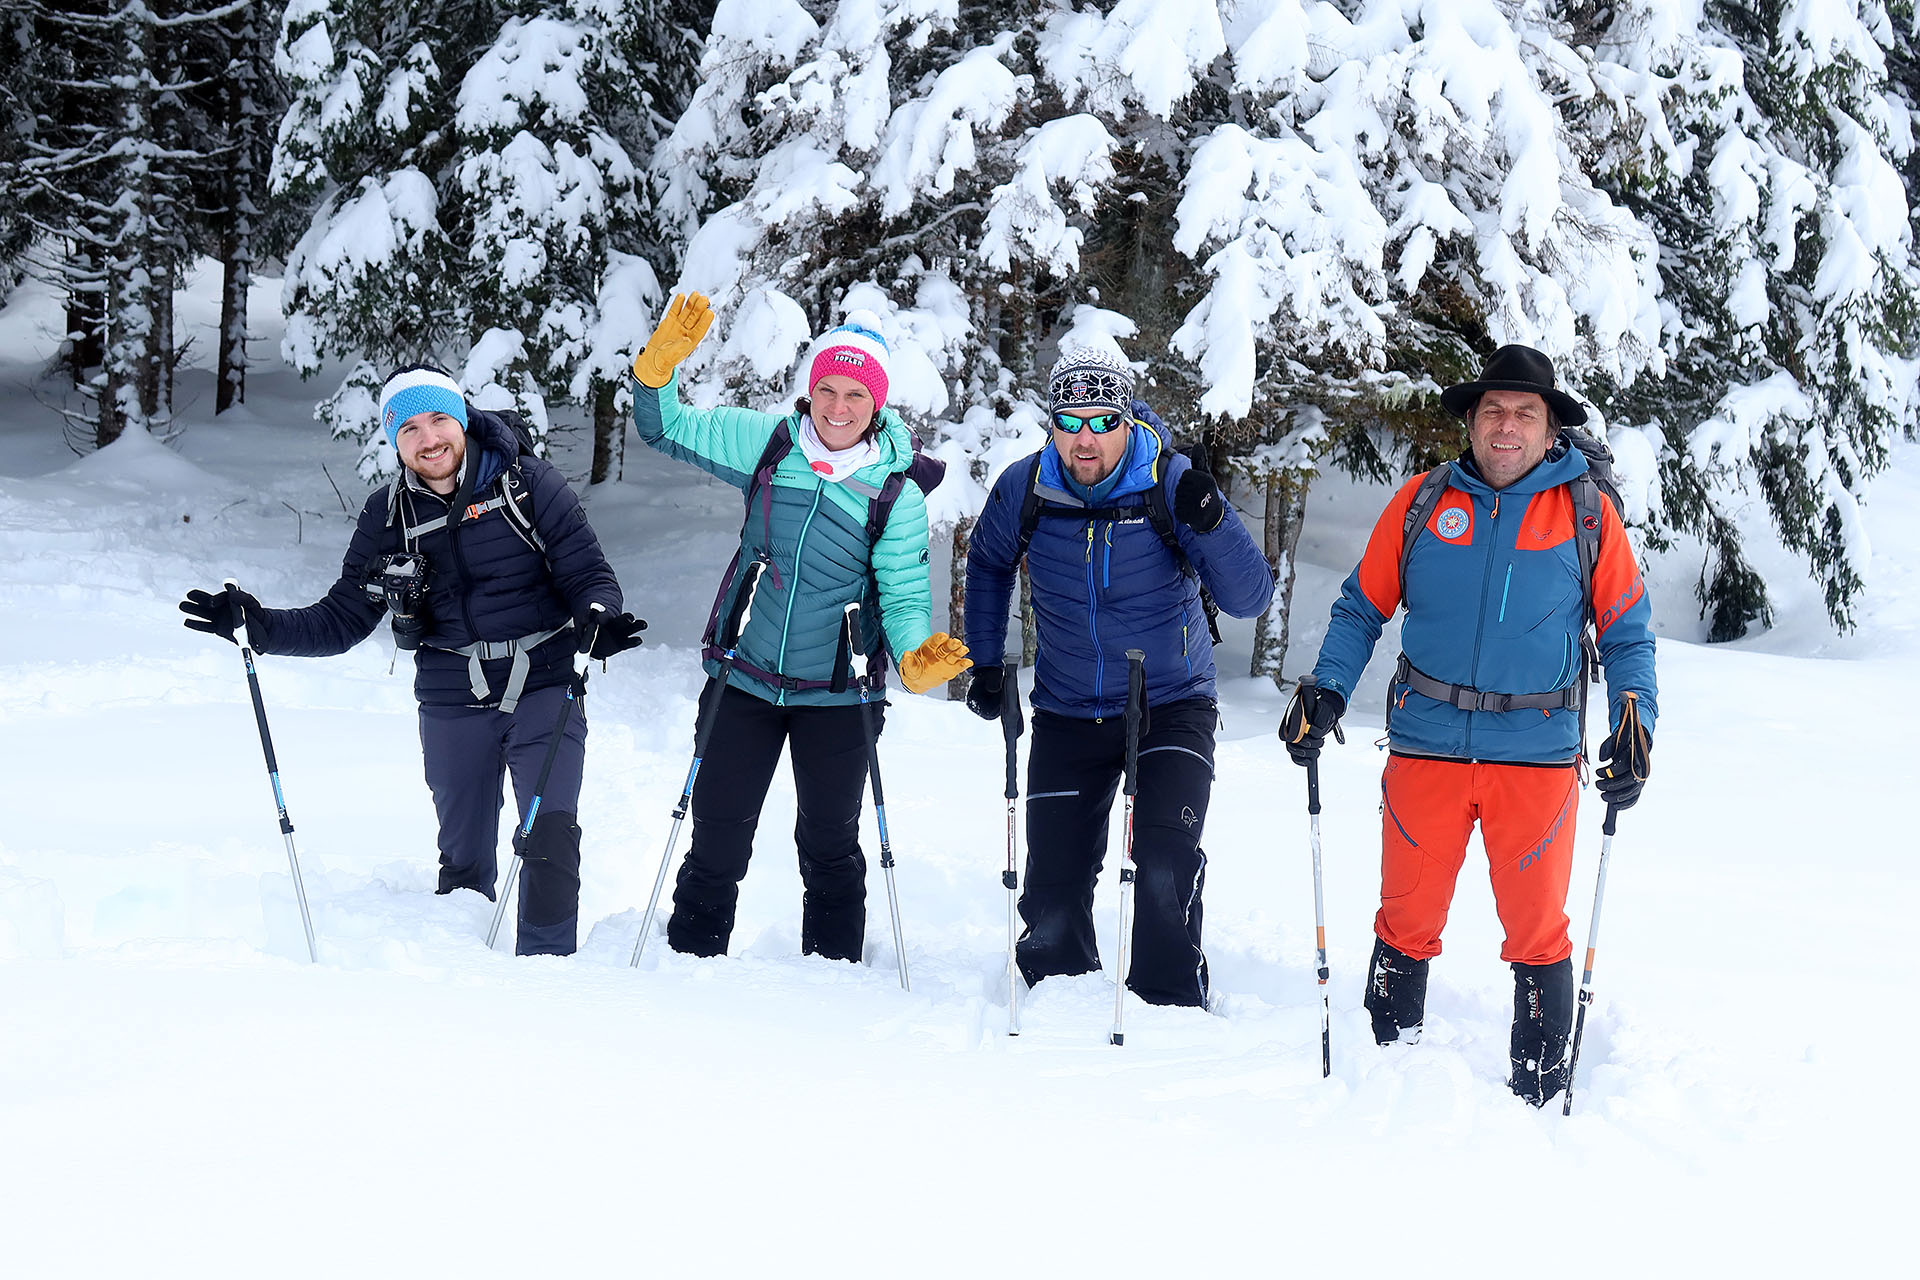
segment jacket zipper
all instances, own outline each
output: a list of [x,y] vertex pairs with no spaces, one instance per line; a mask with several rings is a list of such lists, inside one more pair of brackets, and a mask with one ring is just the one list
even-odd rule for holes
[[[798,597],[805,539],[824,493],[825,481],[817,481],[813,502],[796,540],[793,577],[788,589],[788,595],[775,671],[785,677],[785,657],[793,609]],[[776,705],[786,706],[786,690],[784,683],[777,691]],[[772,485],[772,477],[768,478],[769,489]]]
[[1104,663],[1097,630],[1098,598],[1092,552],[1096,533],[1096,522],[1090,520],[1087,527],[1087,542],[1086,555],[1089,604],[1089,634],[1095,661],[1094,697],[1096,722],[1102,719],[1103,707],[1102,695]]
[[[1489,518],[1489,535],[1480,601],[1477,617],[1483,620],[1485,608],[1489,597],[1495,549],[1499,546],[1500,493],[1496,492],[1493,497]],[[1474,688],[1481,688],[1478,665],[1484,633],[1484,622],[1476,622],[1473,656],[1470,670]],[[1469,712],[1465,735],[1464,752],[1472,757],[1472,716],[1476,713]]]

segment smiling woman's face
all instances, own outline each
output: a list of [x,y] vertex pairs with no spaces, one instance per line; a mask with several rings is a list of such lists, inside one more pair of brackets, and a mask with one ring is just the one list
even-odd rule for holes
[[820,439],[829,449],[837,451],[849,448],[865,436],[877,411],[872,396],[863,383],[844,375],[829,375],[820,379],[810,391],[811,417]]

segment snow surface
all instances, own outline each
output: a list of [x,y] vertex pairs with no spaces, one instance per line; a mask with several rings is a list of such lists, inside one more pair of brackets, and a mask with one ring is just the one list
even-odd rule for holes
[[[9,1276],[668,1275],[1469,1275],[1886,1274],[1899,1271],[1917,1125],[1903,1085],[1916,1046],[1903,923],[1917,884],[1901,782],[1920,681],[1920,448],[1907,444],[1873,489],[1871,578],[1858,633],[1835,638],[1801,574],[1763,557],[1782,607],[1775,630],[1732,647],[1699,646],[1689,569],[1657,579],[1663,711],[1647,798],[1619,824],[1574,1116],[1525,1108],[1502,1085],[1511,988],[1478,855],[1463,876],[1419,1047],[1376,1049],[1359,1002],[1376,888],[1378,736],[1390,633],[1322,774],[1334,1074],[1321,1079],[1304,785],[1273,739],[1281,697],[1246,670],[1251,627],[1229,623],[1206,907],[1218,1014],[1128,1005],[1126,1047],[1107,1046],[1113,991],[1104,975],[1042,983],[1006,1037],[1001,738],[955,703],[896,694],[882,750],[913,992],[899,990],[881,876],[873,875],[866,966],[801,958],[788,775],[775,779],[730,958],[691,960],[654,941],[639,971],[627,964],[690,752],[698,633],[740,517],[737,493],[639,447],[586,501],[649,640],[592,680],[580,954],[527,960],[484,949],[488,903],[434,895],[434,834],[407,675],[384,635],[335,660],[259,659],[321,954],[309,964],[236,650],[181,628],[176,599],[230,575],[272,605],[314,600],[336,572],[355,507],[355,450],[311,422],[309,393],[286,371],[255,369],[248,403],[213,423],[211,371],[182,368],[177,446],[137,436],[77,462],[64,448],[46,370],[60,313],[30,284],[0,314],[0,802],[0,1264]],[[1302,543],[1290,673],[1310,665],[1330,602],[1386,496],[1327,477],[1316,486]],[[1594,803],[1584,806],[1571,914],[1583,942],[1599,844]],[[215,323],[218,277],[205,270],[179,304],[182,328]],[[585,471],[586,433],[555,421],[560,465]],[[276,281],[259,282],[255,332],[272,332]],[[1117,903],[1109,870],[1097,914],[1109,953]]]

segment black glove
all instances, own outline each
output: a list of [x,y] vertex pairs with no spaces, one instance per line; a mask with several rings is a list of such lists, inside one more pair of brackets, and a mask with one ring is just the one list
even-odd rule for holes
[[622,652],[638,647],[643,643],[638,634],[647,628],[647,623],[628,612],[617,615],[595,615],[602,619],[597,624],[590,622],[583,627],[578,650],[594,659],[604,660]]
[[1637,716],[1623,717],[1620,727],[1599,748],[1599,759],[1602,763],[1595,773],[1595,787],[1610,808],[1622,810],[1632,807],[1639,798],[1650,770],[1651,731],[1642,728]]
[[1303,767],[1318,758],[1327,736],[1338,731],[1338,723],[1346,708],[1343,696],[1333,690],[1304,682],[1299,684],[1282,717],[1279,735],[1293,761]]
[[1003,668],[998,666],[977,666],[972,669],[971,679],[966,697],[966,705],[974,714],[988,721],[999,721],[1002,715],[1004,702],[1003,693]]
[[238,598],[251,636],[253,628],[259,621],[262,605],[250,594],[235,587],[215,594],[196,589],[188,591],[178,607],[185,616],[184,624],[187,628],[223,638],[232,643],[238,643],[232,599]]
[[1173,507],[1177,518],[1198,533],[1205,534],[1214,531],[1223,521],[1227,503],[1209,472],[1196,460],[1195,465],[1185,472],[1176,484]]

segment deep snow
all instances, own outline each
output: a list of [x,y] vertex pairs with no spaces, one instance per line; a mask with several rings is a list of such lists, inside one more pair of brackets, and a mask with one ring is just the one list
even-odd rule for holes
[[[695,961],[653,942],[639,971],[626,967],[690,751],[698,631],[739,519],[738,494],[631,444],[625,478],[586,497],[649,643],[591,680],[581,953],[526,960],[483,948],[488,903],[434,896],[434,842],[407,674],[384,635],[331,661],[259,660],[321,951],[309,965],[236,650],[179,626],[178,596],[231,575],[269,604],[308,603],[332,580],[351,524],[321,465],[358,509],[353,446],[328,440],[308,416],[316,387],[256,369],[247,405],[212,423],[210,374],[183,371],[184,432],[170,449],[142,436],[75,461],[50,410],[53,308],[29,286],[0,319],[0,1052],[0,1263],[8,1275],[1165,1275],[1884,1273],[1900,1270],[1915,1125],[1904,1085],[1915,1044],[1902,924],[1917,881],[1897,811],[1920,646],[1919,448],[1905,445],[1874,490],[1872,578],[1859,632],[1836,638],[1791,565],[1773,566],[1783,612],[1775,631],[1731,647],[1700,646],[1688,563],[1657,569],[1662,710],[1647,797],[1619,825],[1575,1115],[1528,1110],[1503,1087],[1510,987],[1480,858],[1464,872],[1419,1047],[1376,1049],[1358,1000],[1377,883],[1378,736],[1389,634],[1322,774],[1335,1071],[1321,1080],[1304,782],[1273,740],[1281,697],[1245,676],[1249,625],[1230,624],[1206,905],[1219,1015],[1129,1005],[1125,1048],[1107,1046],[1113,990],[1103,976],[1044,982],[1025,1004],[1022,1037],[1006,1037],[1001,739],[957,704],[896,694],[882,750],[913,992],[898,989],[881,876],[871,876],[867,967],[800,958],[789,780],[775,780],[730,957]],[[1385,491],[1325,480],[1314,497],[1288,671],[1304,670]],[[1599,806],[1588,799],[1569,910],[1583,943],[1599,844]],[[181,324],[209,324],[206,280],[183,303]],[[1098,909],[1109,952],[1116,904],[1110,869]],[[559,449],[569,474],[585,471],[577,436]]]

